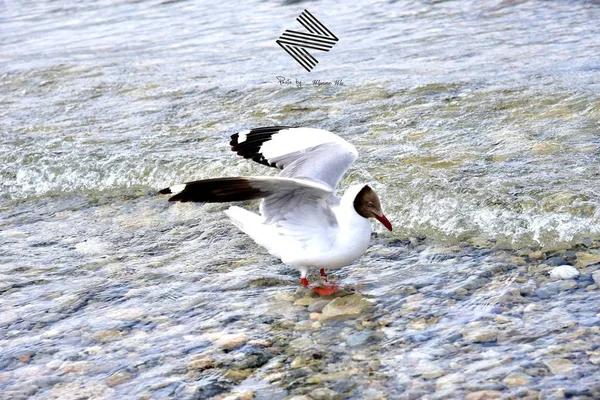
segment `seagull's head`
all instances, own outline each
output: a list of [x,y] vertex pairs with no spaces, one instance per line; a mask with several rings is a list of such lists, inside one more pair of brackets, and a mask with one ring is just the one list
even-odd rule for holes
[[358,214],[365,218],[375,218],[385,226],[388,230],[392,231],[392,225],[383,213],[380,201],[376,193],[371,188],[369,185],[365,185],[357,194],[354,200],[354,208]]

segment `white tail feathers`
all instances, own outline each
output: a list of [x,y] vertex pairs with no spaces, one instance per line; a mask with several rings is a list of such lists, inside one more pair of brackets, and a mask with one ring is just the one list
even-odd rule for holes
[[224,212],[239,229],[248,234],[250,233],[247,231],[253,229],[250,227],[260,225],[262,221],[260,216],[242,208],[235,206],[233,206]]
[[242,208],[235,206],[233,206],[224,212],[237,227],[253,239],[258,244],[266,248],[269,253],[277,257],[280,257],[278,249],[280,241],[275,239],[279,236],[276,232],[273,226],[263,224],[263,218],[256,214]]

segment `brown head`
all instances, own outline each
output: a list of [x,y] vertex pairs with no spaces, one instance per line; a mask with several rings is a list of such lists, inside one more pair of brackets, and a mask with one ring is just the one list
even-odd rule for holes
[[354,208],[358,214],[365,218],[374,218],[381,222],[388,230],[392,231],[392,225],[383,213],[380,201],[376,193],[367,185],[365,185],[356,196],[354,200]]

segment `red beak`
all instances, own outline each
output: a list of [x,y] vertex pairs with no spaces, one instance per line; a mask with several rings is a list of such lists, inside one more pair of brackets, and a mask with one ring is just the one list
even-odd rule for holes
[[388,219],[383,214],[381,215],[376,215],[375,213],[375,218],[380,222],[390,231],[392,231],[392,226]]

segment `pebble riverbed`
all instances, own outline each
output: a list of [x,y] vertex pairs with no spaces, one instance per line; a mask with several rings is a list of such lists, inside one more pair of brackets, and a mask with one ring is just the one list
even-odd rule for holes
[[[2,294],[0,376],[3,398],[108,399],[119,397],[197,399],[320,399],[463,398],[473,399],[520,398],[597,398],[600,394],[600,312],[600,248],[590,243],[569,251],[514,251],[480,248],[476,240],[449,247],[436,247],[425,239],[395,240],[374,237],[374,246],[360,262],[341,271],[346,287],[338,294],[326,299],[298,286],[296,273],[249,249],[242,234],[232,232],[234,248],[244,257],[232,262],[201,261],[192,268],[186,261],[176,262],[175,270],[165,250],[170,246],[168,229],[154,227],[155,217],[142,224],[124,227],[133,237],[138,230],[158,229],[164,232],[163,249],[147,245],[142,252],[153,260],[146,268],[121,268],[131,244],[113,242],[113,257],[103,255],[110,243],[90,240],[74,247],[86,261],[83,270],[73,271],[67,285],[51,268],[18,270],[3,276]],[[262,269],[272,271],[245,282],[234,278]],[[126,223],[106,216],[106,223]],[[102,271],[92,279],[88,271]],[[377,282],[391,282],[383,289]],[[13,241],[20,237],[12,231]]]

